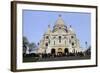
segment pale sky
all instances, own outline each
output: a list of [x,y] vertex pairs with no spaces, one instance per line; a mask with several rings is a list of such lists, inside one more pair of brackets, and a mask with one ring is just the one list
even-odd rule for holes
[[51,30],[52,28],[55,24],[55,23],[58,18],[59,14],[62,15],[62,19],[64,20],[65,24],[65,25],[69,26],[71,25],[73,30],[75,31],[76,35],[80,42],[81,47],[84,47],[82,48],[86,47],[85,42],[86,40],[89,46],[91,42],[91,14],[89,13],[84,13],[80,12],[82,13],[74,12],[60,12],[44,11],[37,11],[27,10],[23,10],[23,36],[26,36],[28,38],[29,42],[33,42],[37,44],[40,40],[41,38],[42,40],[43,35],[47,30],[49,24],[51,26]]

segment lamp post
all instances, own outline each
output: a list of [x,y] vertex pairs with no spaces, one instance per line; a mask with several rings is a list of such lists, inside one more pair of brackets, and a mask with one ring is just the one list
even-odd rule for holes
[[87,50],[87,41],[85,42],[86,48]]

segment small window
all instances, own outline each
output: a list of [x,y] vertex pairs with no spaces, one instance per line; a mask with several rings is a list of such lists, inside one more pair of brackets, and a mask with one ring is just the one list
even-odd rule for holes
[[46,36],[46,40],[47,39],[50,37]]
[[71,38],[74,38],[74,36],[71,36]]
[[61,29],[61,27],[58,28]]
[[48,44],[48,43],[46,43],[45,45],[47,48]]
[[68,34],[68,30],[66,29],[65,30]]
[[72,43],[72,46],[74,46],[74,43]]
[[56,37],[53,37],[54,40]]
[[61,43],[61,36],[59,36],[59,43]]

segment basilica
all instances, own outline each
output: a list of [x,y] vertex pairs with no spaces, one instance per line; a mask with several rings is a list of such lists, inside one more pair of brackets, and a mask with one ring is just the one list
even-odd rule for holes
[[49,24],[47,29],[48,30],[44,33],[42,38],[39,43],[38,52],[38,53],[43,54],[53,54],[57,55],[58,54],[62,54],[73,53],[80,52],[80,44],[78,38],[76,36],[75,32],[72,28],[72,27],[67,24],[66,25],[64,20],[63,20],[61,15],[59,15],[57,20],[55,22],[52,31]]

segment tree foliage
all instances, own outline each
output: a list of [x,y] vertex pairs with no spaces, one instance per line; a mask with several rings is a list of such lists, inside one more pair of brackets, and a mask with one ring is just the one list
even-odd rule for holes
[[36,48],[36,44],[34,43],[30,43],[29,46],[29,52],[34,51]]
[[24,36],[23,39],[23,53],[26,54],[28,44],[29,44],[27,37]]
[[[32,43],[29,42],[27,38],[27,37],[24,36],[23,39],[23,53],[26,54],[27,49],[29,52],[30,54],[30,52],[35,50],[37,46],[36,45],[36,44],[32,42]],[[28,48],[29,48],[29,49],[28,50]]]

